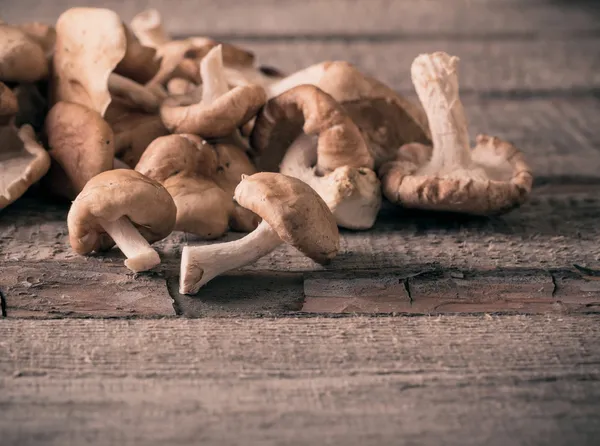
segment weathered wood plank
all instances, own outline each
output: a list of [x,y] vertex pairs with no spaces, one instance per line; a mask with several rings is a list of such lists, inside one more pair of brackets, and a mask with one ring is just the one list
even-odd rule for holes
[[550,313],[587,313],[600,311],[600,283],[582,277],[573,271],[563,270],[554,271],[544,270],[518,269],[479,271],[450,271],[438,270],[434,267],[419,272],[401,271],[367,271],[306,273],[304,284],[305,300],[301,312],[324,314],[360,313],[409,314],[488,313],[519,313],[523,314]]
[[600,61],[596,56],[600,41],[600,37],[586,40],[557,40],[495,41],[477,40],[465,42],[442,39],[437,40],[362,42],[329,42],[325,41],[281,42],[232,40],[237,43],[254,51],[260,63],[275,66],[289,73],[325,60],[346,60],[355,64],[366,72],[380,79],[399,91],[409,93],[414,92],[410,74],[411,63],[418,54],[439,51],[445,51],[460,58],[460,88],[463,95],[474,93],[496,97],[511,95],[515,96],[548,95],[589,97],[597,94],[600,87]]
[[6,446],[85,444],[206,445],[346,444],[467,445],[595,445],[600,431],[600,317],[491,317],[387,318],[219,320],[103,321],[3,321],[0,325],[0,434]]
[[369,0],[315,0],[300,2],[289,0],[253,0],[249,1],[229,0],[181,0],[175,3],[167,0],[55,0],[51,2],[36,0],[23,0],[5,4],[1,13],[5,20],[17,22],[34,19],[54,22],[62,11],[71,6],[101,6],[113,9],[128,21],[138,12],[149,7],[157,8],[164,15],[167,28],[172,32],[180,34],[271,34],[275,35],[340,33],[346,35],[375,34],[414,35],[421,36],[430,34],[456,36],[478,34],[482,35],[516,33],[529,38],[543,35],[554,36],[562,31],[575,31],[598,30],[598,23],[593,14],[594,6],[592,2],[585,4],[544,0],[420,0],[418,5],[411,1]]
[[6,312],[9,317],[53,317],[76,316],[114,317],[135,316],[147,317],[174,316],[175,312],[172,299],[167,289],[166,280],[158,274],[146,274],[136,277],[123,271],[123,268],[117,265],[96,266],[92,269],[86,268],[85,262],[52,262],[30,264],[24,263],[0,266],[0,288],[4,292],[7,305]]
[[[384,279],[382,292],[362,295],[364,302],[354,309],[345,301],[334,300],[317,310],[309,298],[303,311],[399,312],[410,313],[493,311],[551,312],[556,311],[597,311],[598,283],[581,272],[572,277],[573,263],[600,270],[600,188],[591,185],[575,187],[539,187],[529,204],[501,218],[473,219],[442,214],[406,212],[386,205],[374,229],[367,232],[342,231],[341,252],[326,270],[318,266],[291,247],[283,246],[253,264],[215,280],[194,297],[180,296],[177,291],[181,247],[186,243],[201,243],[176,232],[157,246],[164,261],[156,273],[142,274],[135,278],[124,268],[122,255],[116,249],[103,256],[82,257],[73,255],[69,248],[65,226],[66,206],[43,206],[32,199],[25,199],[3,212],[0,221],[0,279],[11,283],[5,290],[9,315],[35,315],[25,310],[36,309],[41,317],[68,313],[62,294],[70,295],[77,314],[101,315],[102,311],[121,316],[131,316],[129,305],[119,300],[117,291],[129,290],[135,295],[145,289],[151,291],[148,303],[135,302],[149,312],[154,298],[166,303],[170,293],[182,314],[192,317],[283,314],[300,309],[305,295],[312,298],[310,284],[303,284],[303,273],[318,272],[331,281],[340,272],[374,269],[406,278],[406,274],[418,274],[408,282],[413,302],[407,302],[403,285],[388,282],[394,293],[390,296]],[[91,294],[91,302],[85,303],[89,282],[80,279],[89,276],[98,278],[98,283],[110,282],[107,287]],[[563,289],[558,285],[553,296],[548,296],[549,273],[555,270],[566,275],[553,277],[555,282],[564,281]],[[484,273],[490,269],[499,274],[515,268],[508,276],[491,276],[497,283],[492,293]],[[442,277],[428,283],[423,272],[441,272]],[[40,281],[32,291],[27,283],[27,276],[37,277]],[[536,298],[538,289],[544,291],[537,301],[522,299],[527,293]],[[513,287],[521,296],[506,296],[507,287]],[[452,277],[455,272],[469,276],[459,287],[460,278]],[[524,280],[516,272],[537,273]],[[243,234],[229,234],[223,240],[239,238]],[[320,298],[342,297],[332,294]],[[132,295],[124,292],[122,299]]]

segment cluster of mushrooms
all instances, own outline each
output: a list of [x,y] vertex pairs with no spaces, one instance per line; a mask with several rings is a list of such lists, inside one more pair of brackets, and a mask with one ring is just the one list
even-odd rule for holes
[[115,245],[126,255],[125,265],[134,272],[150,270],[161,262],[151,244],[168,236],[173,231],[183,231],[207,240],[220,238],[229,230],[250,233],[233,242],[183,247],[179,292],[192,295],[215,276],[257,260],[285,241],[322,265],[328,263],[339,251],[339,227],[362,231],[373,227],[383,198],[403,207],[484,215],[499,215],[524,203],[532,188],[532,174],[519,149],[496,137],[477,135],[475,148],[471,148],[466,118],[459,96],[456,58],[442,52],[418,55],[412,64],[411,75],[421,106],[410,101],[345,61],[327,61],[289,75],[257,64],[252,52],[202,36],[173,41],[163,29],[158,11],[145,10],[127,24],[112,10],[97,8],[71,8],[62,14],[54,27],[36,22],[17,25],[0,24],[0,210],[16,200],[35,182],[45,192],[72,202],[67,221],[71,248],[80,255],[108,250]]

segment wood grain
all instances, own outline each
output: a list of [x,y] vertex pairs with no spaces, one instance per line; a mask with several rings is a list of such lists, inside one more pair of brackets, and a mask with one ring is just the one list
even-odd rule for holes
[[544,0],[420,0],[417,8],[411,0],[308,0],[301,2],[290,0],[250,0],[242,2],[238,0],[181,0],[174,2],[167,0],[55,0],[51,2],[40,0],[22,0],[18,2],[3,2],[2,13],[4,20],[11,22],[38,20],[53,22],[63,10],[75,6],[99,6],[114,9],[127,21],[144,8],[155,7],[163,14],[167,28],[176,34],[232,35],[236,34],[275,35],[329,35],[337,33],[345,35],[385,34],[399,36],[445,35],[450,37],[515,36],[526,39],[542,36],[555,37],[564,32],[580,33],[591,30],[596,31],[600,28],[594,14],[597,10],[592,2],[567,2]]
[[72,444],[217,445],[337,444],[468,445],[595,445],[600,431],[600,316],[527,317],[483,317],[307,319],[110,321],[94,320],[44,321],[3,321],[0,325],[0,434],[5,446],[62,445]]

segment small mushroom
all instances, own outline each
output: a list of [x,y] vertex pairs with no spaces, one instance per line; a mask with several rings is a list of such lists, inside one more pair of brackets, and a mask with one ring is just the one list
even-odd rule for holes
[[108,249],[114,242],[126,257],[125,266],[135,272],[146,271],[160,264],[160,257],[150,244],[166,237],[172,232],[175,222],[176,209],[173,200],[164,187],[134,170],[118,169],[104,172],[91,179],[73,202],[67,217],[70,244],[75,252],[82,255]]
[[180,134],[159,137],[151,143],[141,157],[135,170],[163,185],[173,198],[177,209],[175,229],[198,235],[206,240],[221,237],[227,230],[234,208],[232,197],[213,180],[218,166],[217,154],[211,145],[195,135]]
[[312,84],[331,95],[343,108],[360,130],[374,159],[376,169],[386,162],[394,159],[398,148],[405,143],[414,142],[431,144],[431,135],[428,127],[426,114],[420,106],[403,97],[381,82],[360,72],[356,67],[349,63],[341,61],[332,61],[314,65],[294,74],[267,88],[270,98],[299,84]]
[[56,195],[72,200],[82,191],[88,181],[99,174],[113,168],[113,160],[115,152],[113,131],[99,113],[80,104],[65,102],[58,102],[48,113],[45,124],[45,133],[47,137],[48,150],[53,162],[49,174],[44,180],[50,190]]
[[504,213],[522,204],[531,192],[533,177],[522,153],[509,143],[497,138],[484,135],[477,136],[475,149],[470,149],[466,116],[460,99],[457,69],[459,59],[442,52],[419,55],[412,64],[411,72],[416,91],[426,111],[433,138],[433,148],[420,144],[408,144],[399,148],[397,159],[382,166],[380,170],[384,194],[391,201],[407,207],[482,215],[491,215]]
[[7,82],[35,82],[47,78],[49,71],[48,62],[43,48],[23,31],[16,27],[0,24],[0,81]]
[[46,173],[50,166],[50,158],[48,154],[35,138],[35,134],[32,127],[28,125],[22,126],[18,131],[12,123],[14,115],[17,111],[17,99],[9,88],[0,82],[0,209],[4,208],[22,196],[29,187],[41,179]]
[[239,87],[229,90],[223,71],[222,46],[216,46],[202,59],[201,68],[203,82],[202,87],[202,99],[196,104],[179,106],[177,101],[165,100],[161,108],[161,116],[166,127],[173,133],[190,133],[199,135],[205,138],[216,138],[228,136],[234,132],[253,117],[264,103],[266,99],[265,93],[262,87],[254,85]]
[[373,169],[373,159],[358,128],[334,99],[313,85],[299,85],[270,100],[259,113],[251,137],[251,144],[258,158],[257,165],[260,171],[277,171],[300,179],[314,188],[327,204],[335,216],[339,226],[351,229],[368,229],[373,225],[381,205],[381,186]]
[[271,252],[284,242],[293,246],[318,263],[327,264],[336,256],[339,249],[339,233],[333,215],[321,198],[305,183],[297,179],[276,173],[261,172],[250,176],[245,176],[236,188],[234,198],[240,205],[259,215],[263,220],[255,230],[243,238],[231,242],[201,246],[184,246],[182,254],[180,282],[180,294],[195,294],[203,286],[215,277],[253,262]]

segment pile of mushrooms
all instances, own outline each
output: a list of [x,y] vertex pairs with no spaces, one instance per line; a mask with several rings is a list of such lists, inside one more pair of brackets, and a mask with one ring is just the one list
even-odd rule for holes
[[533,177],[522,153],[510,143],[488,135],[477,135],[475,148],[471,149],[466,116],[459,97],[458,58],[442,52],[418,55],[411,66],[412,79],[421,104],[413,103],[346,61],[325,61],[286,76],[277,69],[258,64],[254,54],[242,48],[204,36],[173,40],[163,27],[158,10],[141,11],[128,25],[112,10],[101,8],[68,8],[53,26],[36,22],[13,25],[0,23],[0,211],[41,182],[37,191],[71,203],[67,219],[71,248],[80,255],[109,250],[115,245],[125,256],[125,266],[133,272],[152,270],[162,261],[152,244],[179,230],[205,240],[218,239],[229,231],[249,233],[240,240],[182,248],[180,293],[194,294],[214,277],[257,260],[286,242],[320,264],[328,264],[340,251],[339,227],[352,230],[372,229],[384,199],[403,207],[481,215],[500,215],[523,204],[531,192]]

